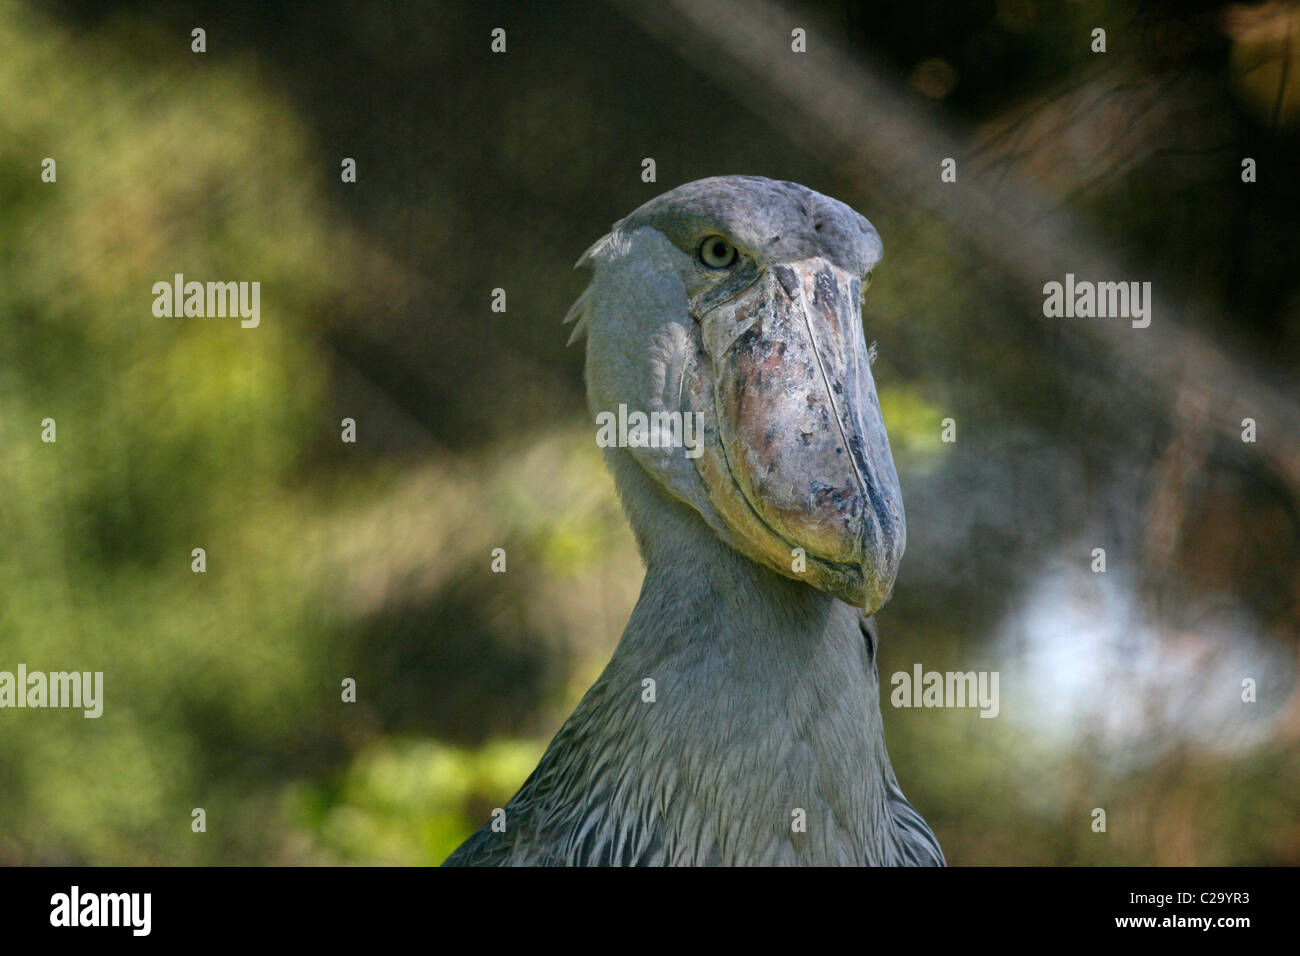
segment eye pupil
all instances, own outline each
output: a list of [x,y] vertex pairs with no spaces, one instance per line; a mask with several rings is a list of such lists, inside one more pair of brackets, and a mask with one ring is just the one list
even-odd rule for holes
[[718,269],[729,267],[734,263],[737,255],[736,249],[722,236],[712,236],[705,239],[699,247],[699,259],[708,267]]

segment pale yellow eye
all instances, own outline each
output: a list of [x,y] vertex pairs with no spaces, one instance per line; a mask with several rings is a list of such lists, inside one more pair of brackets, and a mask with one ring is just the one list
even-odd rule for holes
[[709,268],[720,269],[729,267],[735,262],[737,255],[736,248],[723,237],[718,235],[713,235],[706,238],[701,242],[698,253],[700,261]]

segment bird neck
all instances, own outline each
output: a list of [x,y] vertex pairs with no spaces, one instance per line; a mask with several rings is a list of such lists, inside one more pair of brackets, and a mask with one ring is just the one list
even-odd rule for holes
[[752,561],[723,542],[695,509],[668,494],[625,449],[609,449],[606,455],[647,570],[642,591],[617,652],[645,663],[703,656],[728,659],[732,679],[758,678],[764,693],[770,693],[773,681],[807,669],[811,648],[838,645],[859,659],[864,645],[859,626],[859,610],[802,582],[787,578]]
[[648,569],[641,594],[612,660],[572,719],[604,738],[624,777],[608,784],[627,800],[621,811],[641,819],[653,806],[663,818],[665,844],[680,862],[790,862],[885,862],[891,835],[886,792],[892,776],[885,751],[872,654],[860,629],[858,611],[820,591],[765,569],[723,544],[694,509],[666,495],[626,451],[611,450],[610,464]]
[[614,658],[621,664],[664,667],[670,672],[697,671],[693,685],[707,678],[713,691],[734,699],[756,694],[767,698],[810,676],[808,669],[822,663],[816,652],[837,648],[860,664],[863,646],[856,610],[823,592],[763,567],[725,544],[693,508],[670,497],[627,454],[618,481],[647,568],[642,590]]

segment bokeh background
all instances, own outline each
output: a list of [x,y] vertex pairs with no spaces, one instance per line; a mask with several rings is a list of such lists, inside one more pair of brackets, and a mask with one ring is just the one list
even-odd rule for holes
[[[715,0],[662,2],[28,2],[0,0],[0,669],[103,670],[107,704],[98,721],[74,711],[0,711],[0,863],[437,863],[514,791],[610,653],[639,589],[640,567],[584,411],[581,355],[559,322],[586,279],[571,262],[615,220],[666,188],[709,174],[748,173],[795,180],[850,203],[874,221],[886,243],[864,319],[908,509],[909,547],[893,601],[881,614],[880,672],[983,669],[1001,673],[1001,713],[883,708],[896,774],[955,864],[1300,864],[1300,408],[1300,187],[1300,11],[1294,3],[837,0],[783,6]],[[1153,324],[1042,317],[1042,285],[1065,275],[1155,284]],[[153,317],[151,284],[174,275],[262,283],[262,323]],[[939,183],[940,160],[957,159],[958,183]],[[489,52],[492,28],[507,29],[507,53]],[[490,573],[494,547],[508,550],[508,573]],[[791,29],[807,30],[808,53],[790,52]],[[357,420],[357,443],[340,442],[341,418]],[[340,182],[342,158],[357,159],[358,182]],[[57,160],[57,184],[40,182],[42,158]],[[207,549],[208,572],[191,573],[193,547]],[[358,702],[340,702],[343,678],[358,681]],[[45,417],[57,420],[57,444],[39,441]],[[190,52],[193,28],[206,29],[207,53]],[[1092,808],[1107,809],[1107,833],[1092,832]],[[1091,572],[1094,547],[1107,549],[1107,573]],[[958,441],[940,442],[942,419],[956,420]],[[1242,679],[1258,681],[1258,701],[1242,703]],[[194,807],[206,809],[207,833],[190,831]],[[1244,157],[1257,161],[1258,182],[1242,183]],[[1257,420],[1258,441],[1240,440],[1246,416]]]

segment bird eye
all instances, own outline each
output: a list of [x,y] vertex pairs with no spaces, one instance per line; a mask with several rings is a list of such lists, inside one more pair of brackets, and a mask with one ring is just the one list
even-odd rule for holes
[[698,253],[700,261],[710,268],[718,269],[727,268],[735,262],[737,254],[736,248],[721,236],[714,235],[705,238],[700,245]]
[[867,271],[864,275],[861,281],[859,300],[860,310],[865,310],[865,301],[866,293],[870,285],[873,273],[872,271]]

